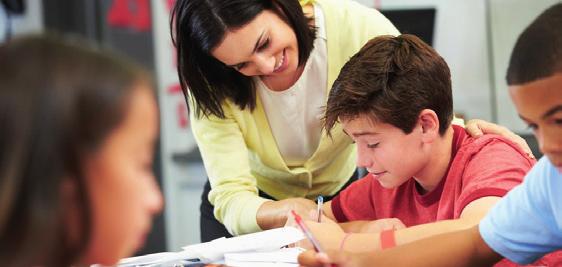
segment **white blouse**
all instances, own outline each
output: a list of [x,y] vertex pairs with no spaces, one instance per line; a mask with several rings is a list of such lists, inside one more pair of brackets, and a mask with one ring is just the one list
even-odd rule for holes
[[314,47],[300,77],[293,86],[283,91],[271,91],[260,79],[256,79],[258,95],[262,101],[267,118],[278,148],[287,166],[301,166],[310,158],[317,148],[321,136],[322,124],[322,119],[324,112],[327,89],[327,59],[326,36],[324,15],[319,5],[314,5],[314,16],[317,29],[317,35],[314,41]]

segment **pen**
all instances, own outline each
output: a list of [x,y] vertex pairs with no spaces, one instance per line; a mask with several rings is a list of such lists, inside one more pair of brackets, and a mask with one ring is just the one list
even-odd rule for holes
[[323,198],[320,194],[317,198],[317,213],[318,217],[317,218],[317,222],[321,223],[322,208],[323,202]]

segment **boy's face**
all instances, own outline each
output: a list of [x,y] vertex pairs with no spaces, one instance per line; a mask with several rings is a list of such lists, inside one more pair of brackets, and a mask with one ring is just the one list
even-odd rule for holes
[[562,173],[562,72],[546,78],[523,84],[510,86],[510,94],[520,117],[526,122],[533,131],[538,140],[540,149],[558,169]]
[[360,167],[365,167],[382,186],[386,188],[394,188],[399,186],[409,179],[413,177],[425,166],[428,159],[423,152],[422,146],[421,131],[417,126],[410,134],[406,134],[400,129],[392,125],[384,123],[374,122],[365,115],[354,119],[341,121],[345,132],[357,143],[357,165]]

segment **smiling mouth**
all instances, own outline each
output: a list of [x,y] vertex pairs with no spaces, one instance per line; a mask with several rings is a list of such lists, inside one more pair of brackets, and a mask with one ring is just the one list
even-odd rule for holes
[[386,173],[386,171],[383,171],[379,172],[372,172],[371,174],[375,176],[379,176],[385,173]]
[[284,65],[286,57],[286,50],[284,49],[280,60],[277,63],[274,68],[273,72],[278,72],[282,70],[282,68]]

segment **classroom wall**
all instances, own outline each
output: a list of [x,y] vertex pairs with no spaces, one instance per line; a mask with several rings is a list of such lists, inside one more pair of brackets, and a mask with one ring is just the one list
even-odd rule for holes
[[166,208],[164,212],[165,217],[167,244],[167,249],[171,251],[179,250],[183,246],[200,242],[199,225],[199,212],[200,198],[203,186],[207,178],[192,133],[190,129],[185,100],[179,84],[176,68],[175,50],[170,37],[169,25],[171,2],[152,0],[151,4],[155,66],[159,99],[161,126],[161,145],[160,150],[162,158],[163,191],[165,196]]
[[0,7],[0,43],[6,40],[9,31],[13,35],[42,32],[44,28],[43,21],[43,12],[42,14],[43,3],[42,1],[32,0],[24,0],[24,5],[26,6],[26,10],[24,14],[18,15],[8,14],[1,4]]
[[561,2],[560,0],[494,0],[490,2],[490,26],[492,34],[491,38],[492,56],[491,54],[493,78],[492,85],[497,97],[496,106],[498,123],[507,126],[514,131],[521,133],[531,133],[527,127],[517,115],[516,111],[511,101],[505,101],[510,99],[509,98],[505,76],[510,56],[517,38],[523,29],[544,10],[553,4]]
[[436,9],[434,36],[434,47],[448,63],[451,70],[455,111],[468,118],[479,118],[492,121],[492,104],[490,100],[490,84],[486,27],[485,1],[481,0],[472,1],[460,0],[389,0],[385,1],[359,0],[359,2],[371,7],[375,5],[382,10],[409,9],[432,7]]
[[446,60],[451,70],[455,111],[469,119],[478,118],[494,122],[507,127],[517,133],[525,135],[531,139],[530,132],[518,117],[509,97],[504,77],[511,51],[518,35],[533,19],[545,9],[560,0],[444,0],[359,0],[357,1],[371,7],[375,6],[383,10],[390,9],[407,9],[429,7],[433,7],[437,10],[435,26],[434,47]]

